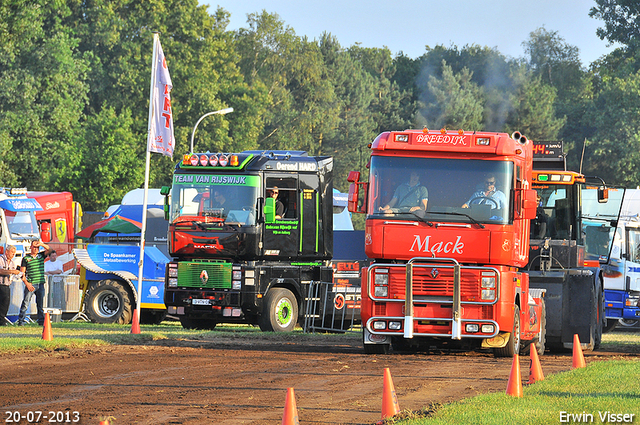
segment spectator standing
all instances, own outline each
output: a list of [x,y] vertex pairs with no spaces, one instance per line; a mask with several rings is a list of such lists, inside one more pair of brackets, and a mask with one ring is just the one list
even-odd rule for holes
[[44,271],[45,275],[58,275],[63,273],[63,265],[61,261],[57,257],[57,252],[53,249],[49,255],[49,261],[45,262],[44,267]]
[[[25,286],[24,291],[24,296],[20,310],[18,320],[18,326],[24,326],[27,312],[30,305],[31,299],[35,292],[36,297],[37,313],[38,317],[37,319],[40,326],[44,326],[44,302],[45,284],[44,263],[46,258],[50,255],[51,251],[48,245],[38,240],[31,242],[30,252],[23,257],[20,271],[23,273],[22,278]],[[44,248],[44,252],[39,251],[40,246]]]
[[0,326],[4,326],[8,323],[6,317],[11,300],[11,291],[10,287],[13,275],[18,275],[20,272],[17,265],[14,260],[15,260],[16,247],[11,245],[7,245],[4,254],[0,256]]

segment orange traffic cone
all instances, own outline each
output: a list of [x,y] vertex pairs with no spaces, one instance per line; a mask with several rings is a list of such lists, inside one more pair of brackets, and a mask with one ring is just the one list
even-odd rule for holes
[[[395,415],[400,411],[397,398],[396,393],[393,382],[391,376],[389,367],[384,369],[383,388],[382,412],[381,416],[382,420]],[[383,423],[381,421],[377,423]]]
[[134,309],[132,321],[132,325],[130,333],[133,334],[139,334],[141,333],[140,328],[140,326],[138,314],[138,310]]
[[48,341],[52,341],[53,339],[52,332],[51,328],[50,315],[47,311],[45,315],[43,331],[42,335],[42,339]]
[[281,425],[299,425],[299,421],[293,388],[288,388],[286,397],[283,417]]
[[572,368],[581,368],[586,366],[585,360],[583,354],[581,347],[579,338],[577,334],[574,334],[573,347],[573,351]]
[[532,384],[538,381],[544,380],[544,377],[539,358],[538,354],[536,350],[535,344],[530,344],[530,368],[529,381],[525,384]]
[[520,373],[519,357],[518,354],[514,354],[510,375],[507,386],[506,394],[517,397],[523,397],[523,391],[521,378]]

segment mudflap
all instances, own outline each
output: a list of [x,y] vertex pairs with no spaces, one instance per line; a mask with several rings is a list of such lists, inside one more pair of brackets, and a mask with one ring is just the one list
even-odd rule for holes
[[391,344],[391,337],[386,335],[378,335],[370,333],[366,327],[363,327],[363,344]]
[[547,346],[553,350],[572,349],[574,334],[578,334],[583,349],[590,350],[595,348],[599,323],[598,288],[598,268],[588,268],[584,269],[571,269],[559,271],[541,272],[529,272],[530,288],[537,288],[546,289],[545,301],[546,305],[546,336]]
[[528,314],[525,322],[523,319],[523,340],[540,339],[540,331],[544,331],[542,328],[542,318],[543,314],[542,310],[544,307],[542,299],[546,293],[546,289],[534,288],[530,288],[528,300]]

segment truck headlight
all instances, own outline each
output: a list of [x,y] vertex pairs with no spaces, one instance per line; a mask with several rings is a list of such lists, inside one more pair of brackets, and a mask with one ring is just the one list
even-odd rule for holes
[[482,277],[481,280],[481,287],[484,288],[495,288],[495,277]]
[[400,330],[402,327],[402,323],[400,322],[394,321],[390,321],[389,324],[389,330]]
[[490,324],[483,324],[481,327],[481,332],[484,333],[494,333],[495,331],[494,325]]
[[380,269],[375,271],[374,278],[374,297],[388,297],[388,284],[389,278],[388,273],[388,269]]
[[388,295],[388,287],[386,286],[375,286],[374,291],[374,296],[377,297],[387,297]]
[[374,284],[377,285],[388,285],[388,269],[380,269],[382,270],[376,271],[375,276]]
[[374,330],[382,330],[386,329],[386,322],[382,321],[375,321],[374,323],[373,321],[373,326],[372,326]]
[[495,291],[492,289],[483,289],[481,295],[481,299],[484,300],[493,300],[495,297]]
[[177,277],[170,277],[168,280],[168,286],[171,287],[177,287],[178,285],[178,281]]
[[240,290],[241,288],[241,281],[234,280],[233,282],[232,280],[232,289],[235,290]]

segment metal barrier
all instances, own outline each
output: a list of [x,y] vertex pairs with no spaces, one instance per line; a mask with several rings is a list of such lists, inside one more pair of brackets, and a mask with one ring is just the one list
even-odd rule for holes
[[314,332],[356,332],[360,330],[360,287],[342,286],[329,282],[312,281],[309,286],[308,296],[306,300],[306,305],[303,328],[305,333]]
[[[81,310],[82,296],[82,292],[79,287],[80,279],[80,275],[51,275],[47,277],[47,284],[45,294],[45,308],[52,308],[60,310],[63,313],[77,313]],[[60,321],[52,316],[52,317],[52,321]]]
[[[60,310],[60,314],[52,314],[50,319],[54,322],[60,321],[63,313],[80,313],[82,301],[82,292],[79,287],[80,281],[80,276],[76,275],[52,275],[47,277],[47,282],[45,286],[44,300],[44,304],[43,308]],[[11,286],[11,302],[7,316],[14,321],[17,319],[24,295],[24,285],[20,279],[13,279]],[[27,311],[27,316],[37,314],[36,304],[34,295]]]

